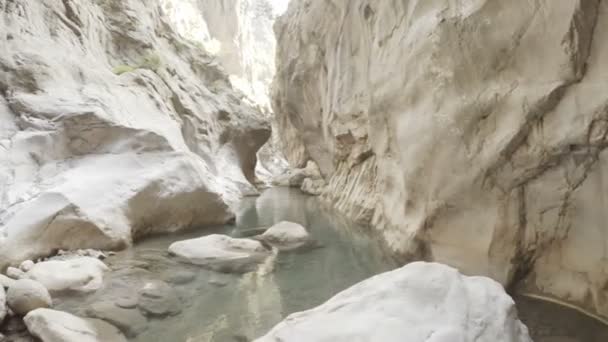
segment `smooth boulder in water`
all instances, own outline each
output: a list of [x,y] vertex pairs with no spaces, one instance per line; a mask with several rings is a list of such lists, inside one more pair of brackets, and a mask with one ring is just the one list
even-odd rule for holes
[[435,263],[416,262],[399,269],[372,277],[338,294],[325,303],[311,310],[293,314],[255,342],[274,342],[278,341],[301,342],[350,342],[354,341],[409,342],[443,342],[466,341],[489,342],[532,342],[525,325],[519,321],[513,299],[509,297],[499,283],[484,277],[466,277],[453,268]]
[[7,302],[12,311],[16,314],[20,315],[24,315],[35,309],[44,308],[49,308],[52,304],[52,299],[47,289],[39,282],[29,279],[21,279],[14,282],[8,290],[7,293]]
[[52,293],[67,291],[84,292],[91,292],[97,290],[102,286],[104,273],[109,269],[103,262],[96,258],[90,257],[77,257],[72,259],[62,260],[54,260],[42,262],[32,265],[26,273],[24,277],[40,282]]
[[64,312],[48,309],[37,309],[25,316],[24,321],[30,333],[44,342],[126,342],[127,340],[123,334],[115,327],[110,324],[98,319],[83,318]]
[[289,250],[298,248],[310,242],[310,235],[302,225],[292,222],[284,221],[274,225],[257,238],[281,250]]
[[181,261],[205,267],[214,270],[224,272],[245,272],[254,270],[270,253],[261,242],[251,239],[240,239],[234,238],[224,235],[214,234],[195,239],[181,241],[171,244],[168,251],[173,255],[177,256]]

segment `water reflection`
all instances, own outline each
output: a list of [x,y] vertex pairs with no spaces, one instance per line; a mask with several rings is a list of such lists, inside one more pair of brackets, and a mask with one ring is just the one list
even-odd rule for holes
[[[70,296],[56,299],[58,309],[85,316],[91,304],[102,301],[127,302],[135,297],[138,289],[147,281],[176,279],[186,272],[194,275],[194,281],[172,283],[182,305],[181,313],[172,317],[149,319],[145,330],[130,340],[138,342],[245,342],[262,335],[289,314],[317,306],[342,290],[375,274],[392,269],[397,266],[383,251],[382,246],[371,238],[366,229],[323,207],[316,198],[304,195],[296,190],[276,188],[266,191],[260,198],[247,198],[240,205],[235,226],[223,226],[187,234],[157,237],[142,242],[133,248],[110,258],[107,262],[113,271],[106,276],[104,288],[93,295],[81,297]],[[305,226],[322,247],[294,252],[281,253],[270,259],[255,272],[242,275],[221,274],[178,262],[167,255],[167,248],[174,241],[198,237],[205,234],[220,233],[241,236],[252,228],[269,226],[283,220],[295,221]],[[519,308],[522,319],[530,328],[536,342],[593,342],[608,341],[608,328],[589,319],[579,317],[576,312],[547,303],[542,303],[520,299]]]
[[[172,284],[182,303],[182,313],[172,317],[149,319],[146,330],[131,340],[139,342],[183,341],[196,342],[229,342],[248,341],[263,334],[289,314],[319,305],[338,292],[370,276],[396,267],[384,254],[380,246],[363,234],[364,229],[322,208],[316,199],[291,189],[275,188],[267,191],[257,198],[245,198],[238,209],[236,224],[187,234],[157,237],[143,241],[130,250],[119,253],[107,261],[113,271],[107,275],[103,289],[90,296],[78,298],[69,297],[58,299],[58,308],[80,315],[86,315],[87,308],[92,304],[101,301],[123,301],[136,297],[137,289],[147,281],[172,279],[180,272],[193,272],[196,280],[183,284]],[[300,223],[307,227],[320,248],[281,253],[270,259],[255,272],[242,275],[221,274],[180,263],[168,256],[167,249],[172,242],[212,233],[221,233],[237,236],[250,229],[258,227],[266,227],[284,220]]]

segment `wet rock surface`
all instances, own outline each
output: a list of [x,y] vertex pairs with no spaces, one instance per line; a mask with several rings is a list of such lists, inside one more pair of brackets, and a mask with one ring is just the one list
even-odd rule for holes
[[162,316],[178,314],[181,310],[181,303],[174,290],[166,283],[162,281],[151,281],[144,284],[144,285],[138,292],[138,301],[137,306],[146,316]]
[[140,311],[135,308],[136,304],[129,308],[125,308],[116,303],[110,301],[93,303],[86,311],[87,317],[95,318],[103,320],[118,328],[126,336],[131,338],[136,336],[145,330],[148,322],[145,316]]

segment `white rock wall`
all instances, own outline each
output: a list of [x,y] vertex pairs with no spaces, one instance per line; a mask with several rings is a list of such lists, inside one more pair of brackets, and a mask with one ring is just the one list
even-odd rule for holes
[[293,166],[303,166],[309,158],[317,162],[330,184],[324,198],[352,217],[373,225],[392,249],[406,259],[434,260],[454,265],[467,274],[489,275],[506,285],[518,285],[527,290],[567,301],[608,318],[608,271],[604,265],[608,249],[606,166],[608,123],[608,32],[608,2],[604,0],[543,1],[461,0],[360,0],[338,1],[304,0],[291,3],[288,11],[275,26],[278,42],[277,72],[273,92],[273,102],[285,154]]

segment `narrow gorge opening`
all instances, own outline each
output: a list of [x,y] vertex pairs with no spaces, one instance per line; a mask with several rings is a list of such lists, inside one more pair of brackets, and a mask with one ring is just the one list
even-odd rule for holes
[[605,266],[608,240],[605,175],[608,128],[608,44],[608,1],[400,0],[91,0],[0,0],[0,342],[281,342],[400,341],[423,342],[608,342],[608,273]]

